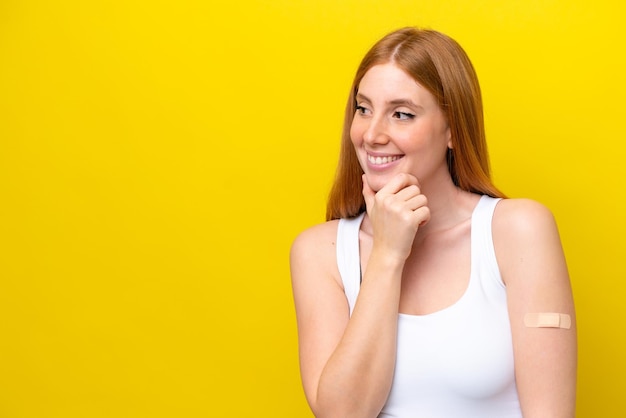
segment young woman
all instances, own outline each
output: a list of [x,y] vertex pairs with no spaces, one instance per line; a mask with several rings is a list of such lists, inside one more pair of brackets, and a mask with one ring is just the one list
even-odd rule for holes
[[548,209],[530,200],[506,199],[490,180],[480,92],[474,69],[464,51],[453,39],[434,31],[405,28],[386,35],[367,53],[357,71],[348,101],[337,176],[328,202],[327,221],[299,234],[291,249],[292,282],[298,323],[301,375],[306,396],[313,413],[319,417],[503,418],[574,417],[576,382],[576,337],[573,301],[567,269],[555,221]]

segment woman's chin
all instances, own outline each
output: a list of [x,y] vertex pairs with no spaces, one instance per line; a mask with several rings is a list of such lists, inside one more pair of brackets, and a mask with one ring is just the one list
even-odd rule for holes
[[387,184],[388,180],[388,179],[377,176],[366,175],[366,179],[370,188],[375,192],[377,192],[381,189]]

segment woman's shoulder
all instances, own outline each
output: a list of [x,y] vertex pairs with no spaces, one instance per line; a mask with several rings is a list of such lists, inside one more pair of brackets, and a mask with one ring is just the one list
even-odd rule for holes
[[320,256],[328,256],[335,248],[339,220],[332,220],[309,227],[298,234],[294,240],[291,247],[291,256],[294,257],[307,255],[319,259]]
[[497,205],[494,213],[493,222],[494,233],[512,234],[516,236],[532,236],[538,233],[555,228],[555,221],[552,212],[544,205],[536,201],[529,199],[502,199]]
[[[492,234],[496,255],[504,281],[507,282],[516,277],[530,274],[529,272],[540,265],[547,269],[551,269],[550,264],[558,262],[562,256],[562,251],[560,239],[556,223],[551,211],[541,203],[528,199],[503,199],[497,204],[492,221]],[[520,275],[521,271],[526,272]]]
[[337,231],[339,220],[333,220],[309,227],[297,235],[292,244],[290,254],[290,262],[292,277],[292,281],[299,283],[320,283],[320,277],[327,277],[331,278],[338,283],[340,282],[338,269],[336,259],[336,249]]
[[318,244],[322,242],[327,242],[332,239],[334,241],[336,238],[339,220],[332,220],[311,226],[300,232],[293,241],[293,245],[305,245]]

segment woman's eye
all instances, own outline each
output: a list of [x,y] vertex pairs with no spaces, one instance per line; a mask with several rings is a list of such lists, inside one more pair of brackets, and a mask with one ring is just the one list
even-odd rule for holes
[[394,117],[401,120],[409,120],[414,118],[415,116],[416,115],[407,112],[403,112],[398,111],[394,112]]
[[364,115],[368,113],[368,109],[363,106],[357,105],[356,108],[357,113]]

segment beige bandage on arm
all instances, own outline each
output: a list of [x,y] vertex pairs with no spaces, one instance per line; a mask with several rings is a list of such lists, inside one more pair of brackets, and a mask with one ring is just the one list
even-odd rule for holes
[[556,328],[571,329],[571,319],[570,315],[566,314],[556,313],[527,313],[524,318],[524,323],[526,327],[543,328]]

